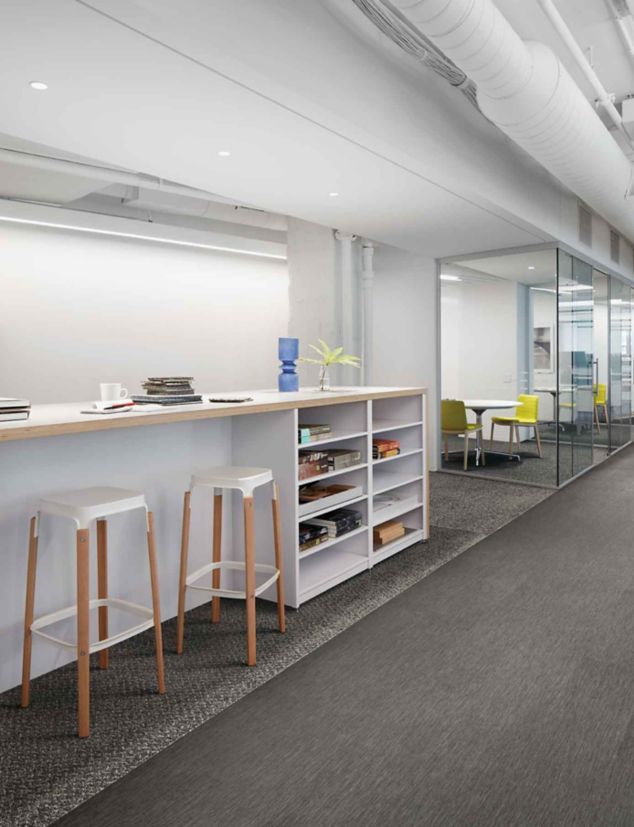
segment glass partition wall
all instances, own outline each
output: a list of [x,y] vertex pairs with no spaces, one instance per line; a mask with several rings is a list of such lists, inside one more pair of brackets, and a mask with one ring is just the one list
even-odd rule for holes
[[[561,486],[632,440],[632,287],[614,274],[603,272],[569,251],[544,246],[483,256],[465,256],[440,263],[441,322],[441,398],[447,401],[441,411],[442,470],[552,487]],[[464,469],[465,440],[456,430],[456,401],[464,405],[465,423],[470,423],[466,473]],[[451,409],[454,420],[446,419]]]

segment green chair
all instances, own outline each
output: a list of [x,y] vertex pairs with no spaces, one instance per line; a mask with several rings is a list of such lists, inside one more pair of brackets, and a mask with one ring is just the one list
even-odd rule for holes
[[[444,450],[445,460],[448,460],[449,454],[449,450],[448,439],[449,435],[464,435],[464,458],[463,467],[466,472],[468,465],[469,434],[473,432],[480,432],[482,429],[482,423],[468,423],[464,401],[445,399],[441,401],[441,429],[444,440]],[[483,447],[481,453],[483,465],[485,465],[485,455]]]
[[534,428],[535,438],[539,457],[542,458],[542,451],[538,423],[538,417],[539,397],[536,395],[530,395],[522,394],[518,396],[519,404],[515,411],[515,415],[507,417],[501,416],[492,417],[491,426],[490,443],[493,443],[494,430],[495,424],[500,425],[509,426],[510,430],[509,443],[509,455],[512,454],[514,431],[517,439],[518,453],[520,449],[519,428],[521,426]]
[[607,395],[607,385],[603,383],[593,385],[594,403],[594,417],[599,434],[601,429],[600,430],[599,408],[603,407],[605,422],[609,427],[609,419]]

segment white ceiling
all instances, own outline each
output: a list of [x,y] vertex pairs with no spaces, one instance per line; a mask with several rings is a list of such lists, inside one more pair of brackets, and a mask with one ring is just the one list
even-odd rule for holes
[[[557,267],[555,250],[537,250],[530,252],[525,252],[508,255],[502,255],[479,258],[460,259],[456,264],[461,268],[467,268],[461,278],[468,278],[469,271],[529,285],[540,285],[556,279]],[[453,269],[449,272],[459,272]]]
[[[529,202],[532,188],[548,193],[555,214],[558,207],[550,177],[517,153],[459,94],[428,73],[413,86],[410,67],[401,71],[349,33],[322,3],[299,3],[281,0],[273,4],[252,0],[182,0],[177,4],[163,0],[91,0],[91,4],[69,0],[5,0],[0,6],[0,132],[104,163],[167,178],[275,212],[293,215],[434,256],[540,242],[550,235],[500,204],[497,187],[524,193]],[[50,84],[47,92],[34,92],[27,84],[36,78]],[[489,168],[497,172],[476,183],[466,177]],[[409,145],[396,145],[394,135],[408,135]],[[220,149],[231,149],[231,158],[217,157]],[[323,76],[330,66],[336,81]],[[369,119],[361,124],[357,111]],[[312,34],[322,26],[322,38]],[[532,173],[525,187],[527,167]]]
[[[553,238],[562,212],[562,188],[479,115],[460,93],[402,56],[373,32],[350,0],[212,0],[3,0],[0,6],[0,128],[14,143],[33,142],[53,152],[154,175],[206,190],[280,214],[288,214],[435,256],[533,244]],[[632,68],[601,0],[557,0],[560,8],[584,46],[592,39],[597,67],[608,87],[621,94],[631,88]],[[0,169],[0,193],[44,200],[67,201],[103,187],[77,178],[70,182],[24,169]],[[548,42],[571,64],[535,0],[524,3],[497,1],[521,34]],[[50,88],[41,94],[28,88],[30,80],[45,80]],[[231,150],[230,159],[217,156],[221,149]]]

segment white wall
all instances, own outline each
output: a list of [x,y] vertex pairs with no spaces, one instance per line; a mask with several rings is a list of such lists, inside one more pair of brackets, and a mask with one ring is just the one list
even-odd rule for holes
[[198,390],[257,388],[276,386],[278,336],[286,335],[289,320],[288,271],[284,261],[37,227],[1,225],[0,238],[0,396],[25,396],[35,403],[95,399],[100,381],[121,381],[134,393],[148,375],[184,374],[194,376]]
[[428,433],[428,445],[431,469],[436,468],[437,348],[437,334],[436,263],[434,259],[385,245],[376,245],[374,257],[374,328],[373,349],[374,371],[372,384],[385,385],[424,386],[428,388],[428,414],[430,422]]
[[[489,282],[463,281],[442,283],[441,296],[441,315],[442,397],[459,399],[478,398],[501,399],[516,399],[518,391],[517,321],[517,283],[509,281]],[[491,414],[485,414],[483,420],[488,434]]]

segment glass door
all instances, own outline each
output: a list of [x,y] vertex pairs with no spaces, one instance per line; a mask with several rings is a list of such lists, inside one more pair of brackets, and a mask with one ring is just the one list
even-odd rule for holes
[[562,250],[558,250],[557,323],[557,458],[558,486],[592,466],[593,459],[593,414],[594,410],[593,377],[593,274],[591,265],[570,255]]
[[610,279],[605,273],[593,269],[593,364],[594,374],[593,379],[594,411],[594,462],[600,461],[606,457],[610,447],[608,392],[610,381]]
[[608,397],[608,404],[610,424],[610,450],[614,450],[629,443],[631,439],[631,425],[630,421],[631,407],[632,366],[631,359],[631,316],[630,287],[612,276],[610,287],[610,318],[609,359],[610,381]]

